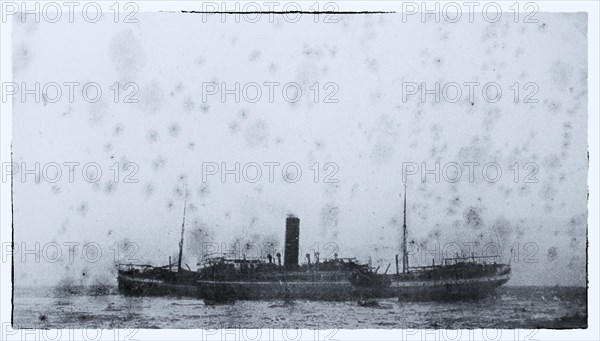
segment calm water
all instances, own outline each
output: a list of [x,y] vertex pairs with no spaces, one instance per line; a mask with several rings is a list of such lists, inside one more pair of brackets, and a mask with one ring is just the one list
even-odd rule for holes
[[378,328],[388,329],[405,328],[448,328],[452,329],[469,328],[585,328],[587,324],[587,301],[586,288],[525,287],[504,287],[499,289],[494,297],[474,302],[447,303],[419,302],[409,303],[388,299],[377,300],[378,305],[373,307],[360,306],[357,302],[321,302],[297,301],[290,303],[279,301],[242,301],[225,305],[205,305],[203,301],[185,298],[136,298],[120,296],[113,288],[107,292],[90,294],[83,290],[78,293],[69,293],[53,288],[15,288],[14,321],[16,328],[234,328],[334,328],[355,329]]

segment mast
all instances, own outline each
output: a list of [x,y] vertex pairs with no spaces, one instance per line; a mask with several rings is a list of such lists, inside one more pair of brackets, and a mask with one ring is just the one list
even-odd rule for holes
[[181,238],[179,244],[178,267],[178,272],[181,272],[181,268],[183,249],[184,236],[185,224],[185,219],[187,203],[187,185],[184,191],[185,198],[184,200],[183,219],[181,231]]
[[[11,205],[11,238],[12,236],[11,243],[11,276],[13,285],[14,285],[15,271],[14,251],[15,249],[15,237],[14,220],[15,222],[14,209],[14,167],[11,171],[11,199],[10,197]],[[11,148],[11,167],[14,165],[13,160],[13,146],[11,141],[10,150]],[[14,299],[14,289],[11,295],[11,302],[15,302]],[[14,321],[14,311],[11,310],[11,321]]]
[[403,232],[402,249],[403,253],[403,257],[402,261],[403,265],[403,273],[407,273],[408,271],[408,262],[407,241],[407,234],[406,213],[406,184],[404,184],[404,213]]

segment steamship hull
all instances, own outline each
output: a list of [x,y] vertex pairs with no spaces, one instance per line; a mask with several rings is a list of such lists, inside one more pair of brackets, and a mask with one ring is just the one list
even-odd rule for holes
[[287,300],[294,300],[298,299],[303,300],[330,301],[348,301],[357,299],[374,298],[380,297],[385,290],[377,288],[362,288],[353,286],[350,282],[266,282],[200,281],[198,286],[200,298],[214,300],[276,300],[280,299]]
[[453,258],[446,260],[455,264],[426,267],[415,267],[413,272],[390,275],[389,296],[396,296],[399,300],[422,301],[445,301],[482,298],[492,295],[496,288],[506,283],[510,279],[511,271],[510,266],[505,264],[464,262],[468,258]]
[[119,292],[125,295],[132,296],[164,296],[187,297],[198,297],[198,289],[196,283],[180,283],[158,279],[144,278],[121,274],[118,275],[118,284]]
[[199,297],[207,299],[238,300],[304,299],[309,300],[342,301],[383,298],[397,298],[401,301],[447,301],[477,299],[484,298],[494,294],[496,288],[508,282],[508,275],[496,278],[487,278],[424,282],[393,282],[388,288],[358,288],[343,282],[319,283],[301,282],[281,283],[259,282],[252,283],[244,282],[203,281],[199,282]]
[[448,301],[478,299],[484,298],[493,295],[496,289],[504,284],[510,279],[509,275],[464,279],[458,279],[434,281],[404,281],[398,280],[392,281],[389,292],[386,296],[397,297],[401,301]]
[[385,287],[355,287],[348,281],[247,281],[199,280],[180,283],[164,280],[142,278],[120,274],[118,280],[120,292],[126,295],[143,296],[162,296],[189,297],[214,301],[296,299],[331,301],[343,301],[382,298],[397,298],[401,301],[444,301],[478,299],[493,295],[496,288],[506,283],[510,278],[508,274],[503,275],[475,278],[439,280],[404,280],[392,277],[391,283]]
[[250,300],[297,299],[332,301],[339,301],[366,298],[380,298],[385,290],[378,288],[362,288],[353,286],[349,281],[292,281],[288,282],[278,281],[244,281],[198,280],[194,282],[180,283],[164,280],[138,277],[119,273],[118,280],[119,290],[122,294],[132,296],[159,296],[188,297],[216,301]]

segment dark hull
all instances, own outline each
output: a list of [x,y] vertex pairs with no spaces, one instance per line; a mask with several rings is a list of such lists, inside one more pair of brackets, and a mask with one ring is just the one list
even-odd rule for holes
[[125,275],[119,273],[118,278],[118,282],[119,292],[125,295],[138,296],[173,296],[198,297],[198,289],[196,285],[189,283],[186,284],[172,283],[162,280],[143,278]]
[[280,299],[289,300],[298,299],[332,301],[342,301],[358,299],[381,297],[382,289],[378,288],[357,287],[352,285],[349,281],[315,282],[308,281],[286,282],[261,282],[213,281],[199,281],[198,285],[200,297],[219,300],[265,300]]
[[509,275],[503,275],[499,276],[481,277],[477,278],[431,281],[393,281],[389,289],[394,294],[390,296],[397,297],[402,301],[448,301],[459,300],[480,299],[494,294],[496,288],[506,283],[509,279]]
[[407,281],[392,278],[391,284],[387,287],[355,287],[348,281],[245,281],[199,280],[194,283],[175,283],[166,281],[119,274],[118,280],[120,292],[126,295],[149,296],[171,296],[190,297],[214,301],[260,300],[282,299],[287,300],[299,299],[333,301],[359,300],[370,298],[397,298],[403,301],[440,301],[474,299],[482,298],[493,294],[494,290],[508,281],[509,275],[466,279],[428,281]]
[[163,296],[190,297],[215,301],[250,300],[291,299],[299,299],[333,301],[339,301],[356,299],[381,297],[381,290],[374,288],[358,288],[351,285],[349,281],[329,282],[313,282],[309,281],[287,282],[276,281],[270,282],[242,281],[220,281],[200,280],[196,283],[178,284],[165,281],[130,276],[119,274],[118,280],[119,290],[123,295],[140,296]]

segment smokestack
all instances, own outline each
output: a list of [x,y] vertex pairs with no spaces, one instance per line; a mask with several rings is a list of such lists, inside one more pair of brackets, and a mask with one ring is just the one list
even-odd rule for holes
[[285,244],[284,257],[284,265],[287,270],[294,269],[298,268],[299,246],[299,227],[300,219],[294,216],[289,215],[286,220]]

